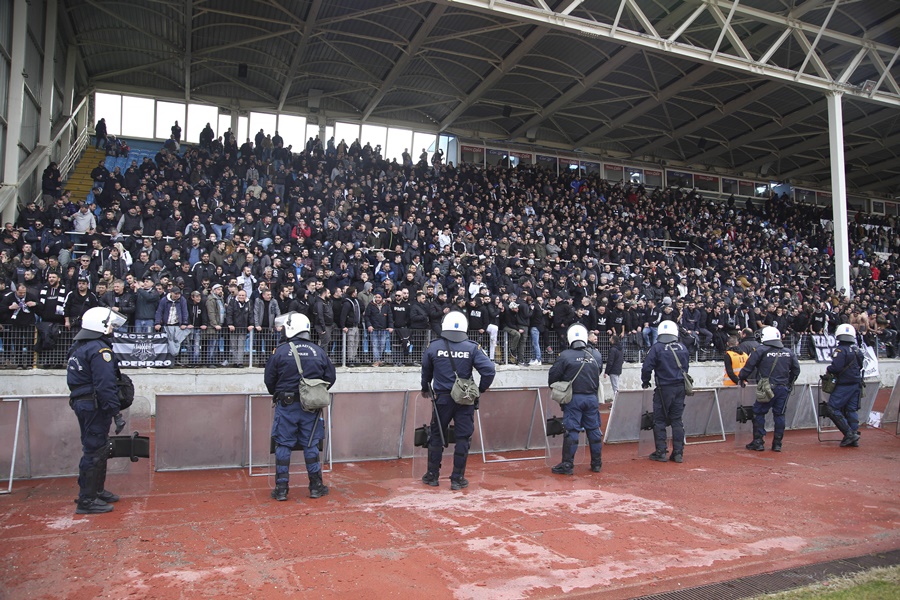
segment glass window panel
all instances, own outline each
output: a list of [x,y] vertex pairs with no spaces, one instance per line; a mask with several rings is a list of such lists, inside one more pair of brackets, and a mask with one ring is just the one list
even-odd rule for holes
[[249,129],[249,118],[241,115],[238,119],[238,123],[237,142],[238,146],[244,143],[248,137]]
[[187,123],[182,125],[184,132],[183,139],[188,142],[193,143],[198,143],[201,133],[208,123],[212,127],[216,127],[218,116],[218,107],[205,105],[189,104],[187,112]]
[[284,147],[293,146],[295,151],[305,147],[306,139],[305,135],[306,127],[306,118],[299,116],[282,114],[278,116],[278,133],[284,140]]
[[231,126],[231,113],[220,113],[218,116],[218,127],[215,132],[215,137],[217,138],[224,135],[228,130]]
[[426,150],[428,154],[428,163],[430,166],[432,154],[434,153],[437,137],[434,133],[424,132],[414,132],[413,139],[413,147],[410,151],[414,163],[418,162],[422,149]]
[[156,125],[155,128],[156,138],[167,139],[171,138],[171,128],[177,120],[182,127],[185,123],[186,107],[183,103],[177,103],[157,101]]
[[336,122],[335,125],[335,142],[336,146],[340,144],[341,140],[345,142],[348,148],[359,138],[359,125],[354,123]]
[[121,95],[117,94],[98,93],[95,94],[95,124],[102,118],[104,118],[107,126],[107,134],[120,135],[121,131],[121,114],[122,104]]
[[387,132],[387,127],[367,124],[363,124],[361,127],[361,136],[360,141],[363,146],[367,143],[369,143],[374,151],[379,144],[382,148],[382,155],[386,146]]
[[151,98],[145,98],[130,96],[122,96],[122,121],[121,132],[123,136],[129,136],[152,139],[154,137],[153,124],[153,116],[155,101]]
[[405,149],[412,155],[413,153],[412,147],[413,134],[412,130],[396,128],[389,128],[387,132],[387,141],[384,156],[385,160],[395,160],[400,164],[402,161],[402,154]]
[[252,112],[251,111],[249,125],[251,133],[252,132],[250,136],[255,145],[255,138],[261,128],[266,135],[272,135],[277,128],[277,116],[273,114]]

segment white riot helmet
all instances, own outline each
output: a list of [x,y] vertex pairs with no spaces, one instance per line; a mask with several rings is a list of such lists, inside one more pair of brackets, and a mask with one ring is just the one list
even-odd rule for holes
[[781,332],[776,327],[769,326],[762,328],[761,337],[761,343],[770,346],[779,348],[783,348]]
[[124,316],[106,307],[94,307],[86,311],[82,318],[82,329],[75,336],[74,340],[85,340],[96,339],[105,335],[111,334],[113,330],[125,324],[127,320]]
[[459,342],[467,340],[468,322],[466,317],[463,313],[456,311],[450,311],[443,317],[441,325],[441,336],[450,341]]
[[849,324],[842,324],[837,327],[835,336],[838,341],[844,342],[855,343],[857,339],[855,328]]
[[660,323],[658,330],[658,340],[663,343],[670,343],[678,340],[679,333],[678,326],[673,321],[665,320]]
[[567,340],[570,347],[575,348],[582,348],[586,347],[588,339],[588,331],[584,325],[577,323],[570,326],[567,331]]
[[307,316],[293,310],[279,318],[282,319],[286,338],[290,339],[295,336],[299,335],[301,339],[310,340],[310,322]]

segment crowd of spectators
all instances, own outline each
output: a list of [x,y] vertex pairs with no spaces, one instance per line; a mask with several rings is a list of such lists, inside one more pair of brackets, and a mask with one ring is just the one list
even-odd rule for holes
[[[63,188],[55,164],[44,173],[42,205],[28,204],[0,234],[0,322],[6,332],[39,324],[39,348],[51,348],[54,335],[77,328],[81,313],[94,305],[109,306],[127,316],[133,330],[166,332],[172,354],[192,363],[244,365],[249,333],[276,330],[278,316],[294,309],[308,313],[321,343],[333,351],[346,338],[348,363],[381,362],[393,345],[393,363],[414,362],[411,350],[417,331],[434,331],[448,310],[465,311],[474,335],[496,361],[537,365],[552,359],[557,341],[575,321],[584,323],[602,349],[623,341],[632,351],[651,345],[661,319],[676,320],[687,344],[700,360],[724,353],[728,335],[744,328],[777,327],[785,336],[833,332],[838,324],[850,321],[868,342],[893,357],[897,354],[900,236],[895,218],[856,213],[850,225],[852,294],[835,289],[831,209],[795,203],[789,195],[772,196],[763,203],[712,200],[696,190],[648,187],[575,171],[556,174],[532,165],[486,167],[449,164],[423,150],[416,164],[407,149],[400,163],[383,159],[380,147],[312,138],[299,150],[262,130],[241,144],[230,131],[217,139],[208,125],[198,146],[183,148],[174,134],[157,154],[111,172],[101,163],[91,172],[96,185],[87,198],[75,198]],[[265,354],[277,337],[256,335],[256,350]],[[39,361],[49,366],[61,364],[58,355]],[[356,355],[361,339],[369,353]]]

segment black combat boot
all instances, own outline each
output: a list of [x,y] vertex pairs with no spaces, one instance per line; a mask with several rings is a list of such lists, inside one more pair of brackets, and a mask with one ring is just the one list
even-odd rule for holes
[[276,484],[271,493],[272,498],[278,501],[286,501],[288,496],[289,487],[287,482],[281,482]]
[[755,436],[752,442],[746,445],[746,449],[754,451],[765,451],[765,445],[762,437]]
[[668,462],[668,457],[665,449],[663,450],[658,450],[650,454],[648,458],[651,460],[659,462]]
[[859,442],[860,436],[858,433],[848,430],[844,437],[840,443],[840,447],[859,447]]
[[572,441],[567,434],[563,441],[562,456],[562,462],[551,468],[551,473],[562,475],[573,475],[574,471],[574,457],[577,447],[577,443]]
[[310,479],[309,488],[310,498],[317,498],[328,495],[329,491],[329,488],[323,484],[321,472],[309,475],[309,481]]
[[422,482],[430,486],[435,487],[439,486],[439,473],[436,471],[428,470],[422,477]]
[[97,465],[89,469],[81,472],[81,479],[83,486],[78,500],[76,504],[76,514],[101,514],[111,512],[114,507],[110,504],[98,498],[97,493],[99,485],[100,473],[100,469]]
[[451,477],[451,490],[456,491],[467,488],[469,484],[468,480],[461,476],[457,478]]
[[782,452],[782,442],[783,436],[775,435],[772,443],[771,450],[775,452]]

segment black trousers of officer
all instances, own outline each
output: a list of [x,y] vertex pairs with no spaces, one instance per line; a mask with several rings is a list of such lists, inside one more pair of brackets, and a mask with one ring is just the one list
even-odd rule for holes
[[[435,402],[440,424],[433,413],[430,429],[430,439],[428,455],[428,471],[436,474],[440,472],[443,449],[441,440],[446,438],[449,425],[453,420],[455,441],[453,468],[451,479],[458,480],[464,476],[471,438],[474,432],[474,405],[460,405],[453,400],[448,392],[435,393]],[[443,427],[443,439],[441,432]]]
[[684,445],[684,428],[682,420],[685,403],[685,389],[683,384],[669,384],[655,387],[653,398],[654,433],[656,450],[660,453],[665,453],[667,449],[667,436],[666,428],[669,424],[672,429],[672,445],[674,454],[682,454]]
[[112,413],[96,408],[93,399],[85,399],[73,402],[73,408],[79,423],[83,453],[79,466],[79,501],[93,500],[104,489],[108,456],[109,431],[113,417]]

